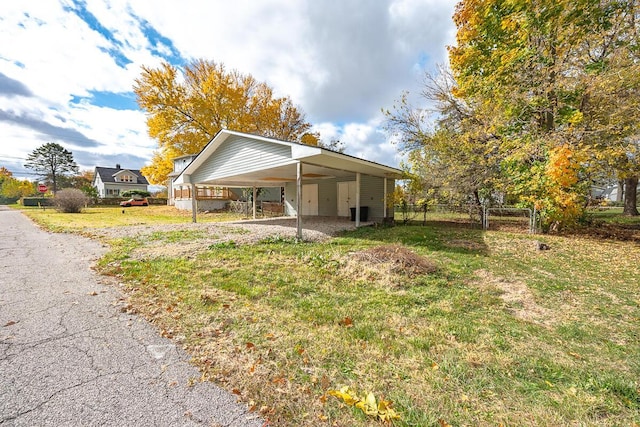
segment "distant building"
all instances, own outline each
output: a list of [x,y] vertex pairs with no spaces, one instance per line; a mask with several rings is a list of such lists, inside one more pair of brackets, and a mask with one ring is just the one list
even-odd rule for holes
[[101,167],[96,167],[93,180],[93,187],[97,190],[99,197],[103,198],[116,197],[121,197],[121,194],[126,191],[142,191],[147,192],[149,183],[147,179],[143,176],[139,170],[129,169],[124,169],[117,163],[115,168]]

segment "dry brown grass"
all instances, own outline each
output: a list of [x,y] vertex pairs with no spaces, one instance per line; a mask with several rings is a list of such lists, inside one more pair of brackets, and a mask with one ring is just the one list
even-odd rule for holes
[[475,271],[475,275],[478,280],[474,283],[482,288],[492,288],[498,290],[500,299],[505,302],[505,307],[508,311],[512,312],[515,317],[523,320],[545,325],[551,324],[554,320],[551,316],[551,311],[538,304],[532,292],[524,282],[514,279],[507,279],[496,276],[489,271],[483,269]]
[[438,269],[437,265],[432,261],[399,244],[389,244],[369,248],[361,251],[349,253],[342,273],[351,279],[368,281],[377,280],[391,287],[401,287],[404,282],[403,278],[411,278],[421,275],[434,274]]

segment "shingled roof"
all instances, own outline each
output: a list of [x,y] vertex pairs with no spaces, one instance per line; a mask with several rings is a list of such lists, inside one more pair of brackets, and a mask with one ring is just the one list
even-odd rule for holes
[[102,182],[105,183],[116,183],[114,175],[121,171],[128,171],[137,176],[137,184],[149,185],[149,183],[145,177],[141,174],[140,170],[129,169],[125,168],[116,168],[100,167],[96,167],[95,172],[99,175]]

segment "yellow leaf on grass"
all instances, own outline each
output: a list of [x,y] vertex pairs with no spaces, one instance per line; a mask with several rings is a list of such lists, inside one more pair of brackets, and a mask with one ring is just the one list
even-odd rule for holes
[[356,396],[352,396],[350,389],[346,386],[338,390],[328,390],[328,394],[343,400],[346,404],[350,406],[354,406],[359,400]]
[[346,385],[339,390],[328,390],[327,393],[344,401],[344,403],[350,406],[353,406],[361,410],[366,414],[382,421],[389,421],[393,419],[398,419],[401,417],[390,407],[391,403],[388,401],[380,400],[380,402],[376,402],[376,397],[372,392],[368,393],[365,398],[360,398],[351,390]]

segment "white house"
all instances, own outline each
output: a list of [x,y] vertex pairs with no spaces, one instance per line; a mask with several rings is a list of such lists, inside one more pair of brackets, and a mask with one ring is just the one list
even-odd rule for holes
[[93,187],[97,190],[99,197],[103,198],[116,197],[121,197],[122,192],[135,190],[147,192],[149,183],[145,177],[141,174],[139,170],[129,169],[123,169],[118,163],[115,168],[101,167],[96,167],[94,172]]

